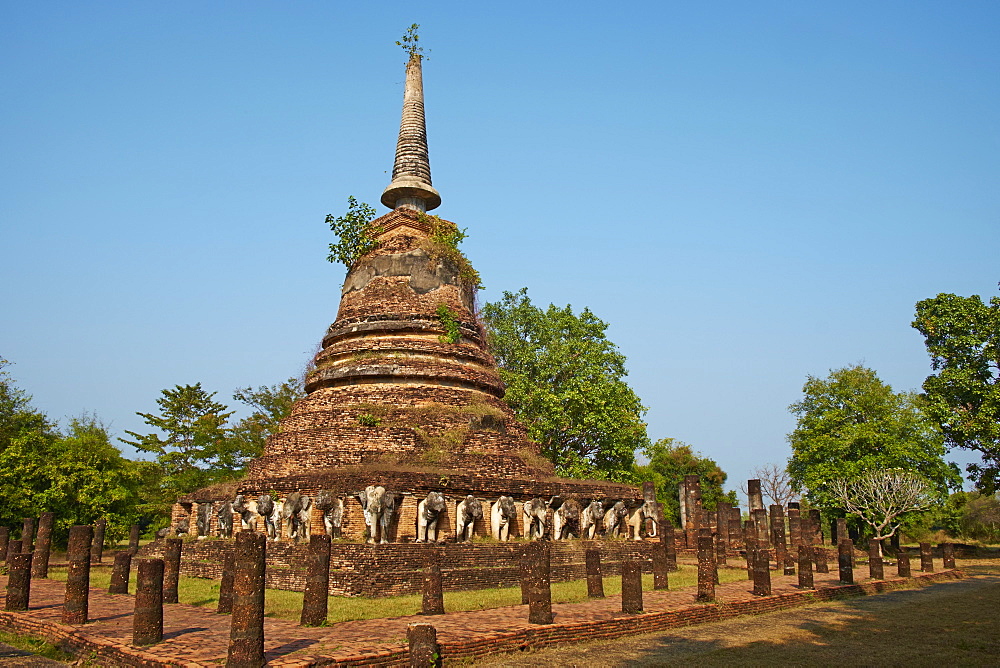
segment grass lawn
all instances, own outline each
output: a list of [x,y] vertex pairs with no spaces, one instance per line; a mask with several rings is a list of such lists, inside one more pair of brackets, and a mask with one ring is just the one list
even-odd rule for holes
[[[418,594],[379,598],[329,596],[328,624],[351,620],[393,617],[417,614],[421,610],[422,596]],[[444,593],[445,608],[447,612],[486,609],[521,604],[520,587]],[[178,593],[180,603],[200,606],[215,607],[218,601],[219,581],[182,576],[179,580]],[[265,612],[267,616],[298,621],[300,615],[303,596],[301,592],[267,589],[265,597]],[[552,583],[552,601],[556,603],[579,602],[587,599],[586,580]],[[672,589],[697,585],[697,567],[682,564],[677,572],[670,573],[669,579]],[[110,583],[111,568],[100,567],[91,570],[91,587],[106,589]],[[719,568],[720,582],[725,583],[746,579],[745,570],[734,568]],[[603,581],[606,596],[621,594],[621,579],[617,576],[606,576]],[[66,580],[66,568],[50,568],[50,578],[62,581]],[[652,590],[652,575],[643,575],[643,589]],[[135,568],[132,569],[129,591],[135,593]]]

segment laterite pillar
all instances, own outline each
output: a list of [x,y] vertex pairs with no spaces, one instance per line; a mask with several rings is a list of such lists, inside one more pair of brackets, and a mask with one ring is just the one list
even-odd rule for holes
[[154,644],[160,642],[163,636],[163,589],[165,565],[163,559],[140,559],[137,563],[137,581],[133,622],[133,644],[141,646]]
[[601,563],[601,551],[595,548],[585,549],[586,574],[587,578],[588,598],[604,598],[603,577]]
[[54,520],[54,513],[50,512],[45,512],[40,515],[36,541],[35,552],[32,564],[32,577],[42,579],[47,578],[50,557],[52,532]]
[[329,535],[322,534],[310,536],[306,562],[307,572],[300,622],[301,626],[319,626],[326,622],[328,610],[329,582],[329,574],[331,551],[331,540]]
[[23,552],[14,555],[9,565],[9,569],[5,607],[5,611],[23,611],[28,609],[30,594],[32,552]]
[[163,556],[164,566],[164,579],[163,590],[164,602],[170,604],[178,603],[178,592],[179,574],[181,555],[183,540],[179,538],[167,538]]
[[128,594],[128,588],[132,555],[128,550],[117,552],[115,556],[109,589],[109,594]]
[[232,668],[259,668],[265,665],[264,648],[264,624],[266,537],[263,533],[246,531],[237,533],[235,548],[235,572],[230,641],[226,666]]
[[66,624],[83,624],[87,622],[89,605],[89,585],[91,544],[93,539],[93,527],[85,525],[70,527],[67,555],[68,567],[62,621]]
[[640,562],[633,560],[623,560],[621,564],[622,592],[622,612],[629,614],[636,614],[643,611],[642,575]]
[[849,539],[844,539],[838,541],[838,560],[840,581],[844,584],[854,584],[853,569],[853,542]]

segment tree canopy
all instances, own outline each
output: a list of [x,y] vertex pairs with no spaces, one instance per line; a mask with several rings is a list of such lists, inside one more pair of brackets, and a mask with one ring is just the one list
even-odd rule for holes
[[222,480],[232,478],[241,471],[251,454],[240,447],[241,444],[230,439],[226,421],[233,413],[223,404],[214,400],[215,392],[209,393],[198,383],[162,390],[158,403],[160,414],[136,413],[158,432],[143,434],[126,430],[135,440],[120,439],[141,451],[153,453],[163,473],[164,488],[175,494],[183,494]]
[[700,481],[703,507],[708,510],[715,510],[720,500],[738,506],[738,500],[734,491],[725,492],[723,486],[727,479],[727,475],[714,460],[703,456],[686,443],[672,438],[664,438],[653,443],[643,449],[643,453],[649,460],[649,464],[636,466],[636,478],[645,481],[652,481],[656,487],[658,500],[663,503],[664,510],[676,525],[680,520],[679,489],[685,475],[699,475]]
[[987,305],[978,295],[966,297],[943,293],[917,303],[915,319],[912,324],[924,337],[934,373],[923,382],[927,412],[940,426],[949,445],[977,451],[982,455],[982,464],[969,464],[968,471],[980,490],[991,493],[1000,488],[1000,298],[992,297]]
[[232,397],[254,409],[252,414],[236,422],[232,427],[230,437],[234,442],[234,450],[241,452],[243,457],[252,458],[260,456],[263,452],[267,437],[277,432],[280,421],[288,416],[294,403],[305,395],[302,379],[292,377],[282,383],[268,386],[237,388]]
[[580,478],[601,478],[623,481],[633,480],[634,451],[649,444],[643,419],[646,409],[626,382],[625,357],[605,335],[608,325],[585,308],[577,316],[569,305],[561,308],[551,304],[545,310],[533,305],[524,288],[516,293],[504,292],[500,301],[484,305],[481,314],[488,328],[490,345],[507,388],[506,399],[528,430],[530,437],[541,445],[543,454],[553,462],[559,475]]
[[17,531],[25,517],[37,517],[41,512],[52,511],[55,515],[53,539],[58,543],[64,543],[70,526],[91,523],[104,516],[108,521],[108,539],[126,536],[129,525],[141,519],[140,499],[150,472],[148,463],[130,461],[112,444],[106,429],[93,415],[70,419],[67,429],[61,430],[42,413],[32,407],[29,396],[17,387],[4,368],[8,363],[0,359],[0,497],[5,500],[0,506],[0,523]]
[[945,448],[940,430],[922,411],[923,400],[913,392],[896,393],[871,370],[859,364],[831,371],[827,378],[808,377],[803,389],[804,397],[788,408],[797,418],[797,427],[788,437],[793,453],[787,468],[796,489],[805,489],[808,500],[823,507],[844,507],[831,489],[832,481],[857,478],[867,471],[877,469],[904,469],[921,475],[942,498],[949,488],[960,487],[961,478],[956,466],[944,461]]

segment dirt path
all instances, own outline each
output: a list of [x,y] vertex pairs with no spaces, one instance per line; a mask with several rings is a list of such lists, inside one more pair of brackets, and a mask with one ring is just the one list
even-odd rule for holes
[[529,654],[496,656],[480,662],[476,666],[559,666],[614,667],[687,665],[728,666],[785,665],[830,666],[858,665],[955,666],[1000,666],[1000,563],[995,562],[962,562],[958,565],[970,576],[966,579],[935,584],[926,587],[815,605],[796,609],[619,640],[546,649]]

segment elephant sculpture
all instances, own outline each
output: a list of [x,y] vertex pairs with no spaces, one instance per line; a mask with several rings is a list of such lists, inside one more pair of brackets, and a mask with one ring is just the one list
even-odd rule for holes
[[252,500],[247,501],[243,495],[237,495],[232,503],[232,510],[240,516],[241,528],[245,531],[256,527],[256,520],[258,516],[258,505],[256,501]]
[[561,502],[555,509],[553,519],[553,537],[557,540],[565,540],[580,535],[580,524],[581,508],[579,502],[572,497]]
[[213,509],[213,504],[209,502],[197,504],[197,511],[196,522],[198,538],[208,537],[211,521],[211,517]]
[[370,485],[362,492],[355,493],[363,509],[366,524],[369,528],[367,542],[375,543],[377,538],[381,543],[388,543],[396,506],[396,496],[381,486]]
[[496,540],[503,541],[508,541],[512,524],[516,519],[517,513],[513,498],[506,496],[502,496],[491,506],[491,525],[493,536]]
[[657,523],[659,519],[659,513],[655,501],[646,500],[642,505],[635,509],[630,518],[628,523],[630,531],[634,540],[642,540],[643,534],[654,537],[657,535]]
[[218,535],[227,538],[231,538],[233,534],[233,518],[234,510],[232,502],[228,501],[223,501],[220,505],[216,512],[218,520]]
[[605,513],[603,502],[599,500],[593,500],[582,510],[580,521],[581,538],[590,539],[594,539],[603,528],[603,524]]
[[287,528],[287,535],[290,540],[308,540],[310,519],[311,501],[309,497],[298,492],[291,492],[284,501],[281,508],[281,518],[283,523]]
[[605,535],[610,536],[615,536],[620,535],[624,527],[625,522],[628,517],[629,513],[627,506],[623,501],[619,500],[605,513],[604,519]]
[[470,494],[460,502],[455,510],[455,541],[472,540],[472,531],[475,527],[476,521],[483,519],[483,505],[481,501]]
[[522,512],[523,518],[523,535],[533,540],[539,540],[543,538],[545,533],[546,525],[547,504],[543,499],[536,497],[523,504]]
[[276,503],[269,494],[262,494],[257,501],[257,511],[264,522],[264,529],[269,539],[276,540],[280,535],[278,528],[278,522],[280,518],[281,505],[280,501]]
[[322,515],[325,533],[332,538],[339,538],[341,534],[344,504],[342,499],[333,495],[330,491],[319,491],[314,500],[314,505],[321,511]]
[[417,533],[416,542],[436,542],[438,538],[438,524],[446,505],[443,493],[431,491],[418,505],[417,512]]

